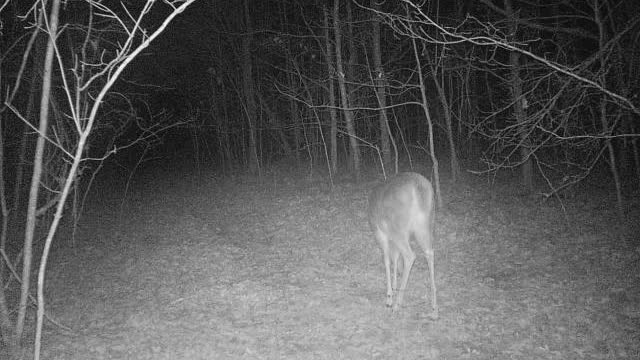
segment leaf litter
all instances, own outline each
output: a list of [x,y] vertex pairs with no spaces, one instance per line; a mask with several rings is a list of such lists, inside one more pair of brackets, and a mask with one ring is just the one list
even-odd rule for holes
[[[385,308],[385,284],[381,253],[369,229],[365,212],[369,186],[339,185],[331,192],[295,181],[258,183],[243,179],[225,181],[212,176],[206,183],[148,176],[134,188],[120,214],[119,198],[97,198],[80,225],[75,245],[61,241],[52,257],[47,284],[47,308],[56,319],[74,330],[70,333],[46,324],[43,357],[51,359],[640,359],[640,256],[621,241],[630,237],[602,207],[575,206],[570,227],[559,206],[485,195],[479,190],[451,189],[445,194],[451,205],[437,215],[436,270],[441,319],[432,322],[428,317],[426,258],[419,253],[410,279],[403,308],[395,315]],[[595,217],[602,224],[593,226]]]

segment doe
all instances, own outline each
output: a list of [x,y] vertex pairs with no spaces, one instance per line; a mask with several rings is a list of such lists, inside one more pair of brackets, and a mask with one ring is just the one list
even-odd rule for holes
[[[435,212],[434,207],[434,193],[432,185],[424,176],[416,173],[400,173],[374,189],[369,198],[369,205],[368,212],[369,222],[382,249],[386,274],[387,291],[386,298],[386,306],[391,307],[393,312],[397,311],[401,305],[411,269],[416,257],[410,245],[410,238],[413,237],[425,253],[428,262],[430,281],[432,310],[430,317],[436,320],[438,313],[434,267],[434,252],[433,248]],[[400,289],[397,288],[398,255],[402,255],[403,267]],[[393,288],[391,283],[390,260],[393,260]],[[394,303],[393,301],[393,289],[398,292]]]

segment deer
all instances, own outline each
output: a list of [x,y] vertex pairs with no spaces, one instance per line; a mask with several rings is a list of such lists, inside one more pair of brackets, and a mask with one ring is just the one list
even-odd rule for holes
[[[392,312],[397,312],[400,308],[413,264],[416,256],[410,245],[410,238],[414,239],[422,249],[428,261],[432,310],[428,317],[438,319],[438,311],[434,267],[434,252],[433,248],[435,215],[434,202],[434,193],[432,185],[425,177],[417,173],[408,172],[398,174],[373,189],[369,198],[368,215],[369,223],[382,250],[386,274],[387,291],[386,296],[386,306],[392,308]],[[402,254],[402,277],[399,290],[397,286],[398,261]],[[391,281],[391,273],[390,264],[393,260],[393,285]],[[394,303],[394,289],[398,292]]]

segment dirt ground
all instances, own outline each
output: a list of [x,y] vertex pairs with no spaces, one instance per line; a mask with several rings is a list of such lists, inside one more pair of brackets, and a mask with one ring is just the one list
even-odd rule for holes
[[[565,210],[554,200],[518,196],[516,190],[483,182],[453,186],[442,183],[447,207],[437,216],[436,271],[440,317],[436,322],[429,319],[427,263],[422,253],[418,255],[400,313],[391,313],[385,306],[385,282],[381,253],[368,227],[365,214],[367,194],[374,182],[340,184],[330,193],[324,183],[308,181],[305,177],[265,176],[262,181],[224,178],[211,174],[182,174],[159,170],[141,172],[132,183],[123,201],[125,178],[97,183],[73,242],[67,229],[60,232],[51,258],[47,280],[47,313],[70,330],[46,323],[43,341],[43,359],[550,359],[640,359],[640,245],[637,233],[616,221],[612,195],[602,191],[565,200]],[[638,203],[631,206],[637,216]]]

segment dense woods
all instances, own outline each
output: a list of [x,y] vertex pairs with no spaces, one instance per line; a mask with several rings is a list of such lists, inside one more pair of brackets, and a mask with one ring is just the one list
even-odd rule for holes
[[[441,206],[441,177],[456,182],[464,173],[490,177],[516,170],[525,192],[547,198],[568,196],[575,185],[593,176],[616,192],[618,216],[624,219],[629,198],[640,182],[640,101],[640,2],[633,0],[602,0],[358,1],[237,0],[233,1],[26,1],[4,0],[0,5],[0,203],[3,217],[0,241],[0,330],[8,354],[17,355],[24,344],[33,345],[38,359],[42,323],[46,313],[43,291],[47,255],[62,216],[78,219],[95,176],[109,160],[125,164],[132,173],[147,158],[188,158],[199,168],[215,168],[224,174],[247,173],[259,177],[269,170],[290,168],[322,178],[329,188],[344,178],[365,179],[376,173],[392,174],[402,169],[419,168],[431,178]],[[35,309],[35,330],[25,338],[25,321]]]

